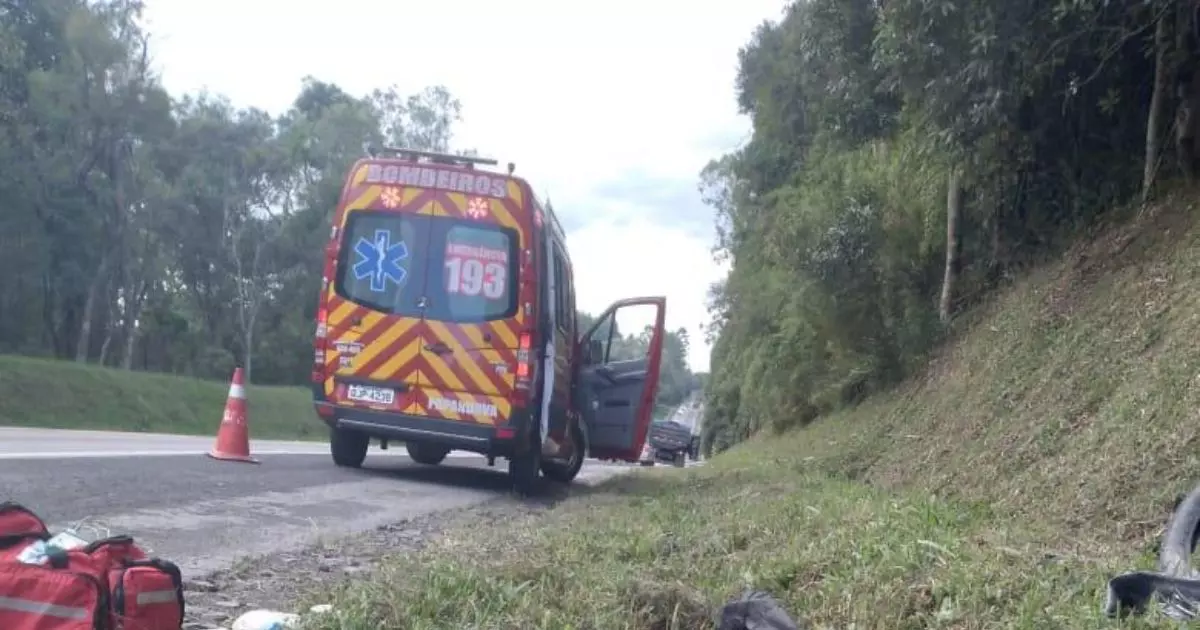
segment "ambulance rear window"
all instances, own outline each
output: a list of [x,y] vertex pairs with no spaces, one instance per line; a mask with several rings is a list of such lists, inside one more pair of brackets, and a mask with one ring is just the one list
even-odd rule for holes
[[517,308],[516,248],[518,235],[511,229],[492,224],[439,217],[433,220],[427,292],[430,298],[426,317],[442,321],[463,322],[499,319],[514,316]]
[[509,228],[477,221],[445,217],[359,210],[351,213],[342,241],[335,290],[347,299],[382,313],[406,316],[420,316],[445,322],[475,322],[513,317],[517,310],[517,233]]
[[429,223],[426,217],[393,213],[357,211],[350,216],[343,238],[335,288],[339,294],[352,301],[381,312],[402,315],[416,315],[420,313],[419,303],[425,275],[429,238]]

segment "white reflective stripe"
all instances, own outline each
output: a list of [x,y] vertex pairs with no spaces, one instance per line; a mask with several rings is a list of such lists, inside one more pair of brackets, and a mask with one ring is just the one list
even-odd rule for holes
[[139,605],[173,603],[178,601],[176,590],[163,590],[161,591],[150,591],[137,593],[136,602]]
[[5,610],[43,615],[53,617],[80,620],[87,620],[92,617],[87,609],[57,605],[44,602],[0,596],[0,610]]
[[229,391],[228,397],[232,398],[241,399],[245,399],[245,388],[241,385],[235,384],[231,384]]

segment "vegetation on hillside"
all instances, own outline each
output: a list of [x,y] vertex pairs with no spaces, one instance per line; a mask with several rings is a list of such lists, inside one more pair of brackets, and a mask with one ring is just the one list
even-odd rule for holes
[[[929,369],[854,408],[836,411],[784,436],[761,435],[733,447],[699,468],[635,472],[594,488],[576,490],[575,499],[543,514],[482,530],[470,520],[419,554],[392,558],[373,579],[352,581],[332,599],[338,614],[315,619],[312,627],[333,630],[382,627],[619,628],[630,630],[712,628],[714,611],[747,588],[765,590],[813,628],[906,629],[1013,629],[1178,628],[1180,624],[1156,613],[1120,622],[1103,618],[1107,581],[1120,572],[1154,567],[1159,539],[1176,499],[1200,478],[1196,409],[1200,408],[1200,342],[1195,333],[1199,315],[1200,204],[1194,190],[1180,194],[1023,275],[966,316],[967,330],[937,351]],[[331,601],[323,592],[313,602]]]
[[978,0],[806,0],[792,3],[780,21],[762,24],[739,54],[738,105],[753,121],[753,136],[745,146],[708,164],[702,175],[702,192],[717,212],[721,254],[732,262],[730,277],[712,289],[713,370],[707,386],[706,448],[724,449],[761,429],[799,424],[897,382],[922,364],[955,315],[979,301],[1030,262],[1059,251],[1108,208],[1155,194],[1156,182],[1194,172],[1200,105],[1195,3],[1170,0],[1124,3],[1023,0],[999,3]]

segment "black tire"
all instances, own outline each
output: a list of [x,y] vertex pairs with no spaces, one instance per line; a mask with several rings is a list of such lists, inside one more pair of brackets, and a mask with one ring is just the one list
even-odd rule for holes
[[531,443],[524,453],[516,454],[509,458],[508,465],[508,474],[514,490],[518,495],[529,496],[536,494],[540,488],[541,476],[541,446],[540,437],[536,426],[531,428]]
[[571,438],[576,447],[575,452],[570,460],[565,464],[547,461],[543,462],[540,467],[543,474],[546,478],[559,483],[567,484],[571,483],[581,470],[586,454],[586,447],[583,432],[575,422],[571,424]]
[[342,428],[331,429],[330,445],[331,455],[336,466],[351,468],[361,468],[366,456],[370,442],[370,437],[363,433]]
[[682,450],[676,452],[673,458],[673,466],[678,467],[686,467],[686,453]]
[[415,462],[426,465],[438,465],[446,458],[450,450],[449,448],[439,446],[431,444],[418,442],[406,442],[405,445],[409,457]]
[[1162,539],[1158,561],[1158,570],[1169,575],[1189,577],[1192,569],[1190,560],[1200,538],[1200,486],[1197,486],[1176,506]]

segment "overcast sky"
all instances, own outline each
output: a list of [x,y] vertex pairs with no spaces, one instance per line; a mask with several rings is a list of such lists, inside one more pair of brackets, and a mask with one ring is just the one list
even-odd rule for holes
[[699,201],[698,174],[708,160],[733,149],[747,139],[750,122],[737,114],[733,87],[738,51],[759,22],[780,17],[785,0],[611,0],[601,4],[542,0],[441,0],[418,3],[407,0],[340,0],[336,2],[197,0],[146,0],[153,58],[167,88],[176,94],[204,89],[225,95],[236,104],[282,113],[294,99],[306,74],[335,83],[356,96],[394,84],[403,94],[441,83],[463,103],[463,117],[452,144],[509,163],[543,196],[550,198],[565,227],[576,274],[578,308],[596,314],[616,299],[636,295],[667,295],[669,328],[687,327],[693,341],[690,363],[695,371],[708,369],[709,353],[700,326],[708,321],[704,300],[708,286],[724,273],[709,254],[714,236],[711,210]]

